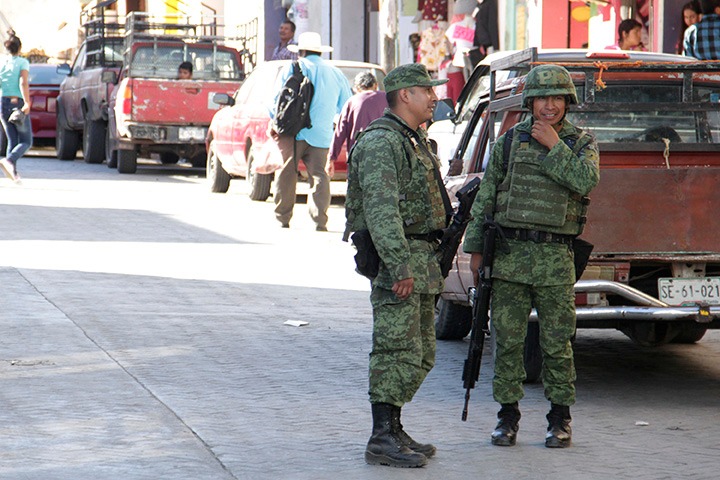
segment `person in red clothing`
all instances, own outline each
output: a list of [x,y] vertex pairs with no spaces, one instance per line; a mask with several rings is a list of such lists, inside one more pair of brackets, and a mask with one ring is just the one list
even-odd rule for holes
[[362,72],[355,77],[353,89],[356,93],[345,103],[335,128],[333,140],[329,154],[330,160],[327,164],[328,175],[332,177],[334,173],[334,162],[339,155],[344,143],[348,153],[355,142],[358,134],[368,126],[370,122],[382,116],[384,111],[388,106],[385,91],[378,91],[378,81],[371,72]]

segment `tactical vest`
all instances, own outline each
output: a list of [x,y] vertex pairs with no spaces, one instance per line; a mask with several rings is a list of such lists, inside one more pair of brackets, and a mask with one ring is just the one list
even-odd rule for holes
[[[401,136],[404,155],[403,167],[398,171],[399,210],[403,223],[403,229],[406,236],[427,234],[447,226],[447,220],[452,213],[452,208],[438,171],[439,162],[425,145],[421,145],[422,139],[409,129],[391,117],[383,116],[373,122],[359,134],[356,141],[348,155],[348,182],[345,206],[346,210],[346,229],[343,239],[347,240],[351,232],[367,229],[363,206],[362,191],[359,180],[359,161],[354,154],[363,137],[371,131],[380,130],[389,131]],[[438,222],[441,217],[445,222]],[[427,187],[419,187],[423,184]]]
[[[537,230],[566,235],[578,235],[582,233],[586,219],[589,198],[573,192],[542,173],[540,165],[547,155],[547,149],[542,145],[530,141],[531,137],[528,132],[518,132],[517,138],[512,138],[508,164],[504,180],[498,187],[495,220],[504,227]],[[575,154],[589,143],[582,138],[587,135],[582,131],[579,136],[562,139]]]

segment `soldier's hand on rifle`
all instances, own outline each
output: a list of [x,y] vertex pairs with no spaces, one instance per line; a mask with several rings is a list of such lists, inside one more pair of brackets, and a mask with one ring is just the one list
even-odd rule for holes
[[531,134],[538,142],[549,149],[552,149],[560,140],[557,132],[550,124],[541,120],[536,120],[533,122]]
[[470,267],[473,277],[474,284],[477,288],[479,281],[479,270],[481,266],[482,262],[482,254],[477,252],[471,254]]
[[399,299],[404,300],[408,298],[413,291],[414,287],[414,281],[412,277],[398,281],[393,284],[392,290],[396,295]]

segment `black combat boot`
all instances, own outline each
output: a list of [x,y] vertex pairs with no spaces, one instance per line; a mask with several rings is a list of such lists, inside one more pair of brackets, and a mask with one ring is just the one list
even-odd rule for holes
[[521,415],[517,402],[510,404],[501,404],[501,408],[498,414],[498,423],[491,436],[491,444],[499,446],[514,446],[516,443],[517,433],[519,429],[519,422]]
[[394,406],[385,403],[372,404],[373,428],[372,434],[366,448],[365,457],[366,463],[373,465],[384,465],[407,468],[421,467],[427,464],[427,456],[414,451],[405,445],[396,432],[393,431],[392,419]]
[[393,432],[395,433],[405,446],[416,452],[424,455],[428,458],[432,457],[436,452],[436,448],[431,444],[420,444],[410,437],[404,430],[400,420],[401,414],[401,407],[393,406],[393,409],[391,421],[391,427]]
[[572,431],[570,425],[571,419],[569,406],[565,406],[552,403],[550,412],[547,414],[548,426],[545,441],[545,446],[549,448],[565,448],[570,446],[571,442]]

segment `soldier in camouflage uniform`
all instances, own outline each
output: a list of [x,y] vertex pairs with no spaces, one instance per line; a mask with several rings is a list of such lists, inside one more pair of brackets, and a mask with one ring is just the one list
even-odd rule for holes
[[433,445],[416,443],[403,429],[400,419],[401,407],[411,400],[434,365],[435,358],[434,297],[443,290],[443,279],[437,257],[438,240],[447,221],[439,174],[439,161],[429,149],[425,130],[419,126],[431,118],[437,99],[432,87],[448,81],[431,79],[425,67],[419,64],[408,64],[393,69],[384,80],[389,108],[361,134],[351,153],[346,210],[349,231],[368,229],[381,260],[378,274],[372,281],[371,302],[373,309],[373,339],[369,370],[369,391],[373,420],[373,431],[365,452],[366,463],[401,467],[421,467],[436,452]]
[[496,143],[472,209],[473,220],[469,225],[463,249],[471,254],[471,268],[477,280],[483,249],[482,223],[486,214],[492,214],[501,229],[509,251],[497,248],[493,269],[492,326],[496,341],[493,398],[501,404],[497,426],[491,437],[492,445],[515,445],[520,415],[518,402],[524,395],[522,384],[526,376],[523,363],[523,352],[529,314],[533,306],[537,309],[540,329],[540,343],[544,363],[542,377],[546,397],[551,403],[545,447],[568,447],[571,442],[570,414],[569,407],[575,403],[575,372],[571,339],[575,332],[576,323],[573,286],[576,280],[573,259],[572,241],[582,230],[589,200],[586,196],[599,181],[599,156],[595,140],[565,119],[569,104],[577,104],[576,91],[567,70],[554,64],[534,67],[527,75],[523,95],[523,106],[531,110],[532,116],[514,127],[508,159],[504,159],[504,144],[509,134],[502,135]]

